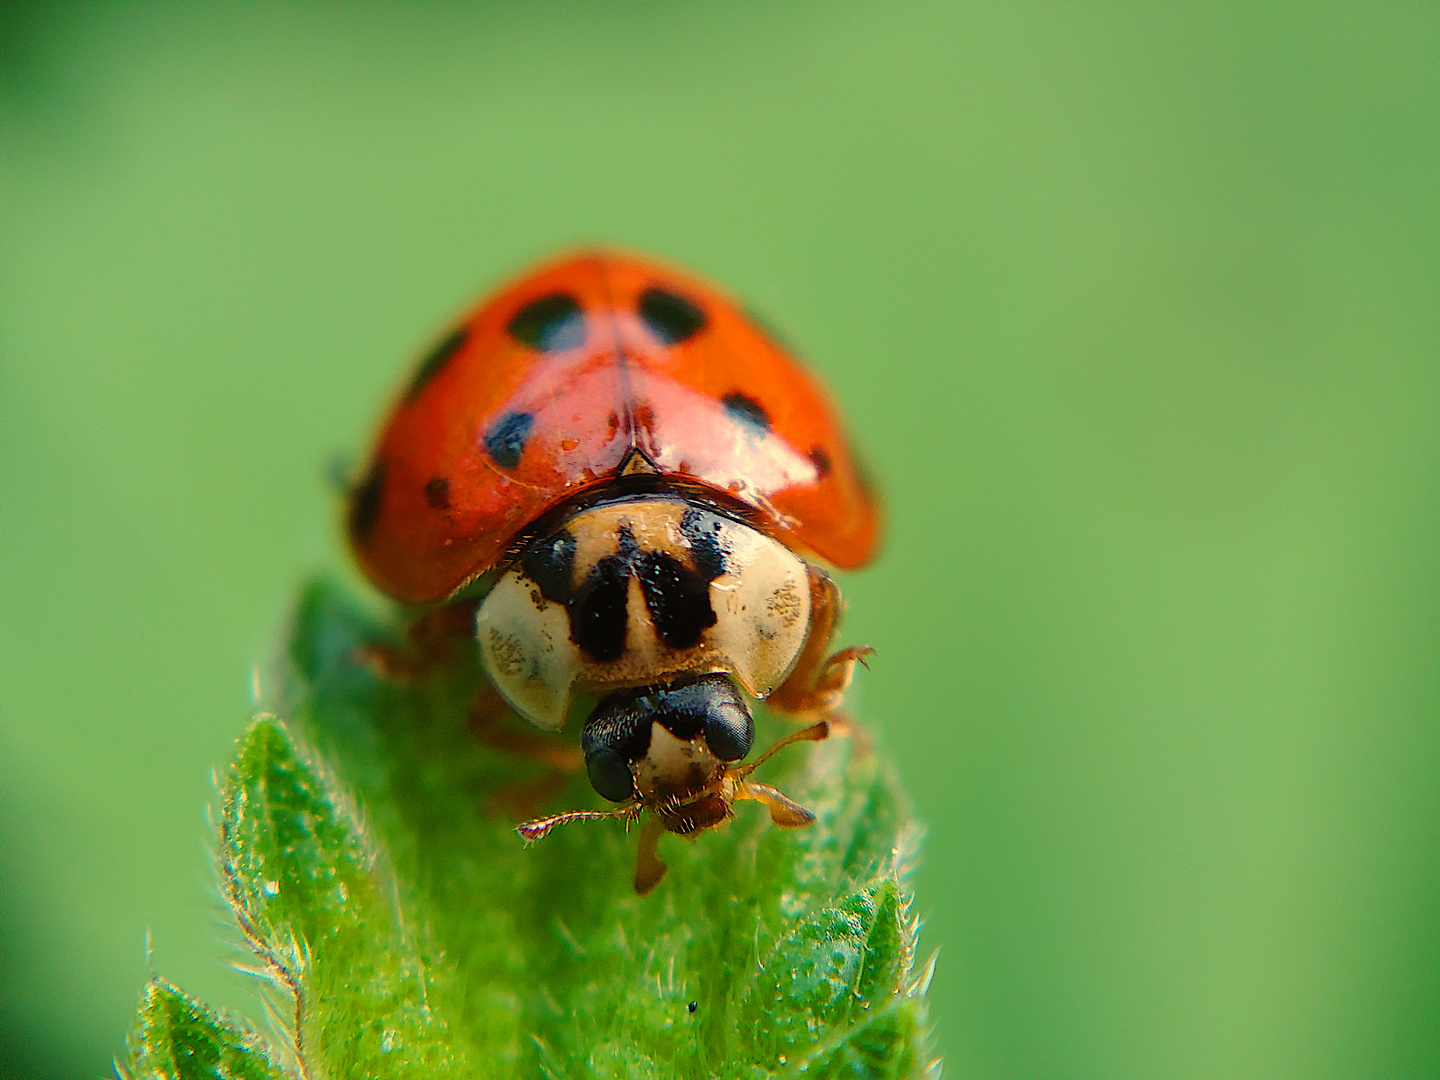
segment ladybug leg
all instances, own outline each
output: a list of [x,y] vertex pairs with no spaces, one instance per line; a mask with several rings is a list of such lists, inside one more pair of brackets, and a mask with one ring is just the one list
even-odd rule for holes
[[775,825],[784,828],[802,828],[813,824],[816,819],[814,813],[771,786],[755,782],[748,782],[737,793],[737,798],[748,798],[759,802],[766,806]]
[[515,714],[498,692],[488,682],[471,702],[467,714],[467,726],[472,735],[480,742],[510,755],[535,762],[544,767],[545,772],[539,777],[505,783],[490,794],[485,802],[491,812],[503,811],[521,820],[534,817],[542,805],[561,791],[571,776],[584,763],[580,750],[561,741],[558,737],[537,732],[514,730],[510,723]]
[[853,679],[856,666],[863,663],[874,650],[867,646],[849,647],[829,654],[829,645],[836,631],[843,606],[839,588],[823,570],[808,566],[811,591],[811,613],[809,633],[795,668],[785,682],[765,700],[769,708],[798,720],[829,719],[838,732],[853,733],[854,725],[839,710],[845,694]]
[[568,776],[561,773],[548,773],[539,777],[505,783],[489,794],[484,801],[484,808],[487,814],[499,816],[522,822],[534,817],[542,807],[561,792],[568,782]]
[[494,687],[487,683],[470,703],[467,715],[467,728],[481,743],[515,756],[534,761],[568,777],[583,765],[583,757],[579,748],[565,742],[557,735],[530,730],[516,731],[505,722],[516,715]]
[[382,678],[399,683],[415,683],[452,665],[462,644],[467,645],[473,640],[477,602],[472,600],[443,605],[423,613],[407,625],[404,644],[377,642],[361,646],[356,650],[358,662],[371,666]]
[[823,741],[831,735],[832,721],[823,720],[804,728],[793,732],[779,740],[753,761],[735,768],[731,771],[733,800],[754,800],[766,806],[775,825],[784,828],[801,828],[813,824],[816,819],[814,813],[770,785],[750,780],[750,776],[756,769],[782,749],[791,744],[804,741]]
[[658,818],[650,817],[646,821],[640,832],[637,854],[637,862],[634,883],[636,893],[643,896],[651,892],[660,882],[666,874],[668,867],[658,856],[657,848],[659,838],[664,830]]

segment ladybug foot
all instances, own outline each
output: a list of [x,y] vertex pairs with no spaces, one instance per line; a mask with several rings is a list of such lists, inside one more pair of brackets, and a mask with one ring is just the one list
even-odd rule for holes
[[432,674],[453,665],[457,656],[457,649],[473,632],[475,604],[472,600],[446,605],[428,612],[411,621],[406,629],[404,646],[386,642],[369,643],[356,649],[354,655],[357,663],[371,667],[380,677],[392,682],[407,684],[418,682]]
[[852,744],[854,753],[858,759],[863,759],[873,751],[873,745],[870,737],[862,726],[852,718],[849,712],[840,708],[826,715],[833,738],[848,738]]
[[836,706],[848,689],[853,679],[857,664],[868,668],[868,658],[876,652],[871,646],[853,646],[838,651],[829,657],[822,668],[816,683],[816,692],[822,695],[832,695],[836,700]]
[[563,789],[571,775],[583,765],[583,756],[579,748],[564,742],[557,737],[534,732],[514,731],[505,726],[515,714],[492,687],[486,686],[470,704],[467,715],[467,727],[477,741],[510,755],[535,762],[545,767],[547,773],[537,778],[513,781],[501,785],[486,798],[484,806],[488,813],[523,821],[535,817],[543,805]]
[[875,651],[870,646],[856,646],[839,650],[822,663],[810,682],[794,685],[794,676],[767,701],[774,708],[797,719],[834,718],[849,726],[849,721],[839,714],[840,705],[853,680],[856,666],[862,664],[868,667],[867,660]]
[[383,680],[387,682],[409,685],[419,680],[424,674],[423,666],[413,654],[394,644],[377,642],[359,646],[353,650],[352,661],[358,666],[367,667]]
[[815,822],[816,818],[814,813],[771,786],[752,781],[746,784],[744,795],[766,806],[775,825],[782,828],[801,828],[810,826]]
[[539,763],[559,774],[561,783],[584,764],[583,754],[579,748],[562,741],[559,737],[532,731],[516,731],[504,726],[514,715],[507,704],[492,689],[488,688],[471,703],[467,716],[467,726],[472,735],[480,742],[510,755]]

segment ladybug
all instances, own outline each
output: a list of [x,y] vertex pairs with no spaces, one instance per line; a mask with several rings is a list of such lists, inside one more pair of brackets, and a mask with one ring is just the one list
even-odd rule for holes
[[[504,705],[540,730],[559,731],[573,713],[584,712],[581,751],[592,786],[616,808],[554,815],[519,826],[522,837],[537,839],[562,822],[598,817],[649,818],[642,832],[635,885],[644,894],[665,874],[655,849],[662,831],[690,835],[725,822],[738,799],[760,800],[778,825],[797,828],[815,820],[809,811],[748,775],[769,753],[745,766],[754,738],[752,701],[810,725],[772,746],[825,738],[865,648],[829,649],[843,604],[838,588],[820,564],[853,569],[872,559],[879,541],[880,507],[824,389],[737,304],[703,281],[645,258],[586,252],[533,269],[473,309],[422,358],[384,424],[368,466],[349,494],[345,529],[356,560],[373,585],[434,621],[436,612],[458,612]],[[497,741],[513,749],[533,745],[514,735]]]

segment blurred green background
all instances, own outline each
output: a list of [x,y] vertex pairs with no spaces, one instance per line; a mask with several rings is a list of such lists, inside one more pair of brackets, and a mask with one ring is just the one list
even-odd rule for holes
[[97,1077],[120,1044],[148,963],[213,1003],[253,1008],[207,867],[209,778],[247,719],[249,677],[305,572],[342,565],[324,463],[359,448],[408,360],[462,304],[531,260],[578,241],[609,241],[665,256],[716,278],[787,329],[833,385],[887,487],[893,530],[882,562],[849,579],[849,639],[878,647],[857,705],[898,759],[931,834],[918,885],[926,944],[943,948],[932,1000],[949,1077],[1418,1077],[1440,1073],[1440,7],[1171,7],[842,3],[671,3],[359,6],[5,5],[0,13],[0,1062],[15,1077]]

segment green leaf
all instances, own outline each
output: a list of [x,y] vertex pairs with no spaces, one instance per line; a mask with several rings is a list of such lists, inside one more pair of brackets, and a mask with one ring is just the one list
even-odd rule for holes
[[276,718],[262,715],[247,734],[223,792],[219,853],[224,884],[241,927],[267,972],[291,1001],[297,1055],[302,1063],[313,1057],[343,1075],[357,1068],[374,1077],[404,1076],[418,1069],[430,1076],[457,1075],[464,1070],[464,1043],[455,1044],[442,1011],[430,1005],[431,986],[452,973],[436,959],[426,937],[408,927],[383,857],[341,788]]
[[162,980],[154,979],[144,988],[135,1026],[127,1044],[125,1060],[117,1066],[121,1076],[134,1080],[281,1080],[289,1075],[273,1064],[260,1040],[246,1028],[211,1011]]
[[[923,987],[913,970],[916,940],[904,878],[917,835],[885,758],[853,738],[789,748],[761,772],[818,815],[810,829],[778,830],[756,803],[740,803],[735,821],[692,840],[666,835],[660,847],[670,873],[652,895],[638,898],[631,887],[636,839],[619,820],[570,824],[527,849],[506,817],[486,810],[496,790],[539,775],[535,767],[483,746],[466,728],[466,706],[482,678],[471,657],[414,686],[384,680],[363,657],[364,649],[398,640],[397,626],[367,613],[330,583],[315,583],[305,591],[263,715],[246,734],[222,792],[220,859],[224,886],[263,973],[273,981],[293,1046],[284,1048],[308,1077],[469,1076],[621,1077],[918,1076],[932,1068]],[[560,809],[603,805],[581,774],[552,801]],[[782,722],[761,715],[759,747],[788,730]]]

